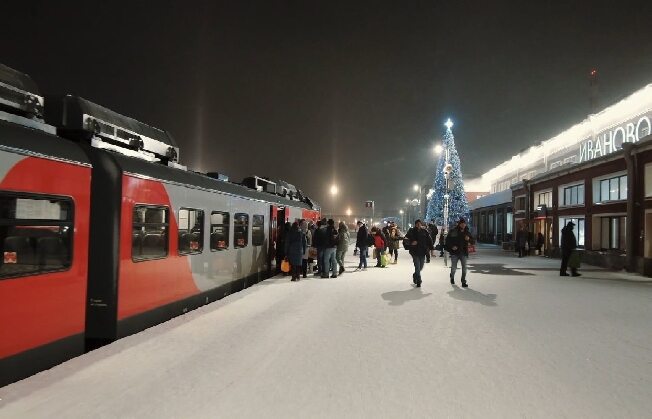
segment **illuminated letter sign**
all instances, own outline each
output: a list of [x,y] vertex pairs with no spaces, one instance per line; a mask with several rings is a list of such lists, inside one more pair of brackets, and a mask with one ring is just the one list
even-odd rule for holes
[[599,157],[610,154],[621,149],[624,142],[630,142],[634,143],[649,135],[652,131],[652,122],[648,116],[641,116],[636,123],[632,122],[625,123],[613,129],[599,133],[592,139],[588,139],[579,143],[579,163],[584,162]]

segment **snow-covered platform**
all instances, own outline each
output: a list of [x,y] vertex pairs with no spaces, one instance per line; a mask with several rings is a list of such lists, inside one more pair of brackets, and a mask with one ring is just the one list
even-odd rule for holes
[[[0,390],[0,418],[91,417],[165,418],[308,417],[649,417],[652,410],[652,282],[640,277],[586,266],[580,278],[558,277],[559,261],[536,257],[519,259],[498,249],[482,248],[472,257],[468,290],[450,285],[442,259],[436,258],[424,268],[422,289],[411,285],[412,261],[403,250],[398,265],[347,273],[336,279],[309,278],[293,284],[288,278],[275,278],[158,326],[129,337]],[[349,255],[351,270],[358,263]]]

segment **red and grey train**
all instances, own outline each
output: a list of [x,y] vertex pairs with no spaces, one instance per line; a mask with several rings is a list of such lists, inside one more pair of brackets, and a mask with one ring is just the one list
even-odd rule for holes
[[0,386],[22,379],[101,345],[139,331],[240,290],[269,277],[274,269],[275,232],[277,224],[302,218],[316,220],[320,215],[319,206],[291,185],[255,177],[248,178],[240,184],[230,182],[220,175],[195,173],[178,164],[178,149],[169,134],[75,96],[42,97],[29,77],[0,64],[0,261]]

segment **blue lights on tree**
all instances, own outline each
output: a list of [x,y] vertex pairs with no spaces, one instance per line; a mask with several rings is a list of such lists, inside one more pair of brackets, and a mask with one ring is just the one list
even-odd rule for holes
[[470,213],[465,192],[459,156],[455,146],[452,130],[453,123],[449,120],[445,123],[446,129],[442,143],[442,149],[434,177],[433,192],[428,202],[426,214],[426,220],[429,221],[434,218],[437,225],[444,225],[444,216],[445,196],[447,192],[446,183],[444,172],[446,165],[447,153],[450,166],[449,182],[450,186],[449,199],[448,221],[449,225],[453,225],[462,217],[469,223],[469,215]]

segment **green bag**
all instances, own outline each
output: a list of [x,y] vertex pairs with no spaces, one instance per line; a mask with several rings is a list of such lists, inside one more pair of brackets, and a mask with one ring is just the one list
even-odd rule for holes
[[568,265],[568,267],[575,269],[581,268],[580,267],[581,263],[581,259],[579,251],[573,250],[569,258]]
[[390,259],[389,255],[385,253],[384,252],[381,256],[381,265],[382,267],[386,267],[389,263]]

